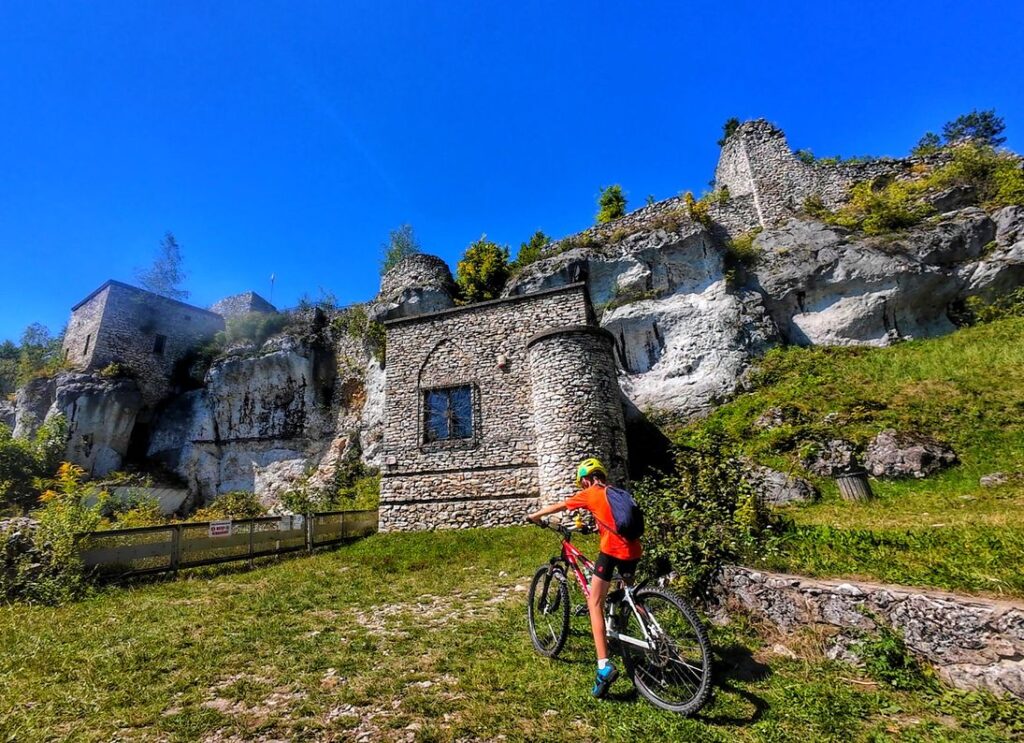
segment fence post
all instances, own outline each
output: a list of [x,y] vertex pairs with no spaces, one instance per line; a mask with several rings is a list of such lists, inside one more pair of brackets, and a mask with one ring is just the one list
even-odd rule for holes
[[310,513],[304,514],[305,526],[305,536],[307,552],[312,552],[315,540],[313,517],[316,514]]
[[171,545],[170,568],[171,572],[177,572],[181,559],[181,534],[182,526],[179,524],[172,527],[171,538]]
[[249,567],[252,568],[254,563],[253,553],[254,551],[254,521],[250,519],[249,524],[248,552],[249,560]]

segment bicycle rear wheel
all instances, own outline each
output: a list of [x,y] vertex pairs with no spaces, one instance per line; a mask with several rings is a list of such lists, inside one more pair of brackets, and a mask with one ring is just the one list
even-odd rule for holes
[[686,715],[693,714],[706,704],[711,694],[711,673],[712,651],[706,630],[695,611],[687,602],[671,591],[659,588],[642,588],[633,597],[641,618],[624,602],[619,632],[637,639],[645,638],[642,621],[650,637],[649,650],[621,641],[621,650],[626,669],[638,691],[656,707]]
[[539,654],[549,657],[555,657],[563,648],[569,633],[570,599],[565,577],[561,570],[545,565],[537,570],[530,585],[528,596],[528,621],[531,640],[534,648]]

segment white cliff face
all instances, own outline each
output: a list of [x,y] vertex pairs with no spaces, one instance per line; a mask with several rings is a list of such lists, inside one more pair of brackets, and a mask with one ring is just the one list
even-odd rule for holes
[[372,439],[376,417],[365,412],[369,387],[375,385],[381,369],[358,344],[344,339],[331,349],[286,335],[270,339],[258,352],[221,359],[209,369],[205,389],[185,394],[172,402],[160,417],[152,433],[148,455],[166,464],[188,481],[191,490],[204,502],[231,490],[252,490],[268,505],[273,505],[282,493],[308,480],[326,484],[354,437],[353,431]]
[[754,267],[731,269],[724,245],[701,226],[686,221],[677,232],[643,228],[613,244],[569,250],[533,264],[508,284],[505,294],[517,294],[588,278],[591,297],[601,323],[616,336],[621,387],[637,408],[663,410],[688,416],[705,411],[735,391],[744,369],[770,346],[782,342],[801,345],[885,345],[906,339],[940,335],[954,330],[952,318],[968,296],[991,298],[1024,284],[1024,207],[1008,207],[990,215],[973,207],[946,214],[907,232],[871,238],[809,220],[794,219],[759,234],[753,243],[760,257]]

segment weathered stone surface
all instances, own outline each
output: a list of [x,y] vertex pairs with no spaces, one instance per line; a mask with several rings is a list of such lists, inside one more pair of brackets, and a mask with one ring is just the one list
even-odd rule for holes
[[1010,480],[1009,476],[1005,473],[1001,472],[996,472],[981,477],[979,481],[980,486],[985,487],[999,487],[1009,482]]
[[20,438],[32,438],[44,421],[54,400],[56,383],[54,378],[40,378],[32,380],[17,390],[15,405],[15,423],[13,429],[13,435]]
[[834,439],[820,444],[817,451],[808,458],[805,463],[809,471],[820,476],[833,477],[852,473],[861,469],[857,459],[856,447],[850,442],[842,439]]
[[805,479],[767,467],[755,465],[748,465],[744,473],[744,477],[751,485],[763,503],[772,506],[778,506],[796,503],[814,501],[819,495],[817,489]]
[[137,416],[143,405],[143,395],[134,379],[106,379],[93,375],[68,374],[58,376],[56,381],[55,400],[50,410],[64,414],[69,426],[67,452],[69,460],[79,464],[92,476],[102,476],[120,468],[128,449]]
[[886,429],[873,438],[865,451],[864,464],[868,472],[876,477],[907,477],[922,478],[957,462],[956,453],[948,446],[929,437],[918,434],[897,432],[893,429]]
[[0,400],[0,423],[13,431],[16,423],[16,407],[14,401],[4,400]]
[[739,607],[769,621],[784,630],[815,624],[836,634],[834,657],[853,660],[849,650],[851,641],[883,625],[899,632],[911,652],[935,666],[941,678],[958,688],[987,689],[998,694],[1010,694],[1024,698],[1024,606],[1013,603],[899,586],[819,580],[759,571],[737,566],[723,568],[714,591],[719,601],[728,606]]
[[369,315],[376,320],[390,319],[434,312],[454,306],[455,285],[450,269],[442,259],[428,254],[416,254],[403,259],[383,276],[379,295],[369,307]]

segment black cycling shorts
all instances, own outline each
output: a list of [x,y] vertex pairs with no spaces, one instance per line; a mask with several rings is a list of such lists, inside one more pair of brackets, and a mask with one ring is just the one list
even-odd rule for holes
[[603,552],[600,552],[595,563],[594,574],[598,577],[607,581],[611,581],[617,568],[620,577],[627,582],[631,582],[635,576],[637,566],[640,559],[626,560],[614,557]]

